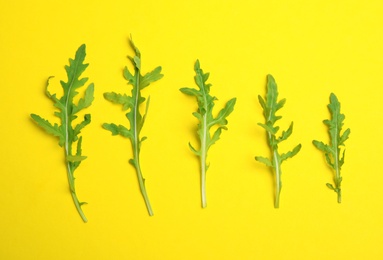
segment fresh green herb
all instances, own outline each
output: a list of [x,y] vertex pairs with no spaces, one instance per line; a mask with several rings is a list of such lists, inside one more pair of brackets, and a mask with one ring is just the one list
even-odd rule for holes
[[[206,173],[208,166],[206,163],[207,153],[209,149],[219,138],[223,129],[227,130],[226,124],[228,123],[227,118],[233,110],[236,102],[236,98],[229,99],[224,108],[219,111],[218,115],[214,118],[212,114],[214,105],[214,102],[217,98],[209,94],[211,85],[206,83],[209,77],[209,73],[203,73],[198,60],[197,60],[194,67],[196,74],[195,81],[200,90],[189,88],[181,88],[180,91],[187,95],[194,96],[197,98],[198,106],[198,111],[192,114],[199,120],[197,135],[198,133],[200,144],[200,149],[196,150],[189,142],[189,146],[192,152],[200,158],[201,168],[201,188],[202,206],[204,209],[207,205],[206,198]],[[211,137],[210,130],[214,126],[218,127]]]
[[330,144],[328,145],[318,141],[314,139],[313,143],[318,149],[324,152],[327,164],[335,171],[334,181],[335,187],[332,184],[328,183],[325,185],[332,190],[337,193],[337,197],[338,203],[341,203],[341,184],[342,180],[341,173],[341,168],[344,163],[345,151],[344,146],[344,142],[349,138],[350,130],[349,128],[341,134],[343,123],[345,118],[344,114],[341,114],[340,111],[341,106],[335,94],[331,93],[330,96],[330,104],[328,104],[328,108],[331,114],[331,120],[324,120],[323,123],[328,126],[328,130],[330,137]]
[[[82,136],[78,137],[82,129],[91,122],[91,114],[85,114],[83,121],[78,124],[73,128],[72,124],[77,117],[77,113],[86,108],[89,107],[94,99],[94,83],[89,84],[85,91],[84,96],[80,99],[76,105],[73,101],[74,97],[78,94],[77,90],[87,82],[88,78],[79,78],[88,66],[88,64],[83,64],[86,54],[86,45],[81,45],[77,51],[74,60],[69,58],[69,66],[65,66],[66,74],[67,72],[68,82],[60,81],[64,94],[60,99],[56,97],[56,93],[52,95],[48,90],[50,76],[48,80],[45,93],[54,102],[54,106],[60,111],[53,114],[61,119],[61,123],[60,127],[57,123],[53,125],[48,121],[35,114],[30,114],[33,120],[48,133],[53,135],[59,138],[59,145],[64,148],[65,154],[65,161],[66,165],[70,191],[76,208],[84,222],[88,222],[84,214],[81,207],[86,202],[79,202],[75,188],[75,180],[74,173],[80,164],[87,157],[82,155]],[[77,148],[74,155],[72,151],[72,147],[77,141]]]
[[289,127],[286,131],[282,131],[281,136],[277,137],[277,133],[280,127],[274,125],[278,120],[282,118],[281,116],[276,116],[276,112],[284,106],[286,99],[278,100],[278,94],[277,85],[272,75],[267,75],[267,88],[266,101],[260,96],[258,96],[259,102],[263,109],[263,113],[265,118],[265,124],[257,123],[266,130],[267,134],[268,143],[271,150],[271,159],[259,156],[256,156],[255,159],[274,169],[276,184],[276,191],[274,207],[279,209],[280,194],[282,185],[281,176],[282,172],[281,169],[281,165],[283,161],[294,156],[299,152],[301,148],[301,144],[297,145],[294,149],[286,153],[280,154],[278,150],[278,144],[283,141],[287,139],[292,133],[293,129],[293,121]]
[[144,103],[146,99],[141,96],[141,91],[152,83],[164,77],[161,73],[162,68],[159,66],[149,73],[148,73],[143,76],[141,74],[141,57],[140,52],[131,39],[130,40],[130,45],[135,52],[135,56],[129,58],[134,67],[134,75],[132,75],[126,66],[124,70],[124,76],[128,83],[133,86],[131,93],[132,93],[131,97],[125,94],[119,94],[112,92],[104,93],[105,99],[113,103],[122,105],[124,110],[129,110],[126,116],[130,124],[130,129],[129,129],[122,125],[104,123],[103,127],[107,130],[111,131],[112,135],[120,135],[130,139],[133,151],[133,158],[129,160],[129,161],[136,170],[141,193],[145,201],[149,215],[152,216],[153,212],[145,187],[145,180],[143,177],[140,165],[140,150],[142,142],[147,138],[145,137],[139,137],[148,111],[150,97],[148,98],[144,116],[140,112],[140,105]]

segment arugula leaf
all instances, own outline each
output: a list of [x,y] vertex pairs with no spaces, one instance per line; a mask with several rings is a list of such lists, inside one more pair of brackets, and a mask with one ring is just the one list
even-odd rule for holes
[[[224,108],[219,111],[217,117],[213,117],[212,111],[213,113],[214,102],[217,98],[209,94],[211,85],[206,83],[209,77],[209,73],[204,73],[200,66],[199,60],[197,60],[194,67],[196,73],[195,77],[195,81],[199,89],[200,90],[189,88],[181,88],[180,91],[187,95],[194,96],[197,98],[198,108],[197,112],[192,113],[199,121],[197,133],[200,141],[200,150],[195,149],[189,142],[189,146],[192,152],[200,158],[201,168],[201,188],[202,206],[204,209],[207,205],[206,196],[206,172],[209,166],[206,164],[207,154],[209,149],[220,137],[222,129],[227,130],[226,126],[228,122],[226,118],[233,112],[236,101],[236,98],[232,98],[226,103]],[[211,135],[210,131],[213,126],[218,126],[213,135]]]
[[120,135],[129,139],[130,139],[133,151],[133,158],[129,160],[132,166],[135,167],[138,179],[140,190],[146,204],[149,215],[152,216],[153,212],[146,190],[145,184],[145,180],[143,177],[140,165],[140,152],[141,144],[147,137],[139,137],[144,124],[149,105],[150,98],[147,99],[145,113],[143,116],[140,111],[140,105],[144,103],[146,99],[141,96],[141,90],[163,77],[160,66],[143,76],[141,74],[141,56],[139,51],[130,38],[130,44],[135,52],[135,56],[129,58],[134,67],[134,75],[125,67],[123,74],[128,83],[133,86],[131,93],[131,97],[125,94],[119,94],[112,92],[104,93],[104,98],[109,101],[116,104],[122,105],[123,110],[130,110],[125,114],[130,124],[130,129],[122,125],[117,125],[113,123],[103,123],[103,128],[109,131],[114,135]]
[[283,141],[287,139],[292,134],[293,128],[293,123],[291,123],[289,127],[286,131],[282,131],[281,136],[277,137],[279,127],[274,124],[283,117],[277,116],[276,113],[279,110],[284,106],[286,99],[278,100],[278,91],[276,82],[272,75],[267,75],[267,89],[266,100],[259,95],[258,98],[260,104],[263,109],[263,114],[265,118],[265,123],[258,123],[258,125],[265,129],[267,133],[268,144],[271,150],[271,159],[259,156],[256,156],[255,159],[269,167],[273,168],[275,174],[276,182],[276,191],[274,207],[279,209],[279,204],[281,188],[282,187],[281,174],[282,174],[281,167],[282,162],[289,158],[291,158],[299,152],[301,148],[301,144],[298,145],[290,151],[286,153],[280,154],[278,150],[278,144]]
[[[91,114],[85,114],[83,121],[73,127],[74,121],[77,117],[77,113],[84,109],[89,107],[94,99],[94,84],[92,83],[85,89],[84,96],[80,99],[76,105],[73,101],[74,97],[78,94],[77,90],[83,86],[88,80],[88,78],[80,78],[81,75],[89,65],[83,63],[86,55],[86,45],[84,44],[77,49],[74,60],[69,58],[69,66],[64,66],[68,77],[67,82],[62,81],[60,82],[64,92],[62,98],[57,98],[55,93],[52,95],[48,90],[49,82],[52,77],[48,77],[45,94],[53,101],[55,107],[59,110],[54,113],[61,121],[61,126],[56,123],[52,125],[49,121],[35,114],[31,114],[31,118],[42,128],[48,133],[59,138],[59,145],[64,148],[65,154],[65,161],[67,168],[67,172],[70,191],[72,197],[77,210],[84,222],[88,222],[85,216],[80,205],[87,204],[78,200],[75,188],[75,181],[74,172],[86,156],[82,156],[81,143],[82,145],[82,136],[79,137],[82,129],[91,122]],[[73,154],[72,147],[77,141],[77,147],[76,154]]]
[[[344,114],[341,114],[340,111],[341,106],[335,94],[331,93],[330,96],[330,103],[327,105],[331,115],[331,120],[324,120],[323,122],[328,126],[328,130],[330,137],[330,144],[325,144],[322,142],[313,139],[313,143],[315,147],[324,152],[327,164],[335,171],[334,181],[335,187],[331,184],[327,182],[326,186],[337,193],[337,197],[338,203],[341,203],[341,184],[342,180],[341,173],[341,168],[344,163],[345,149],[344,151],[345,141],[349,138],[350,132],[349,128],[341,134],[343,123],[345,118]],[[343,153],[341,153],[341,149],[343,149]]]

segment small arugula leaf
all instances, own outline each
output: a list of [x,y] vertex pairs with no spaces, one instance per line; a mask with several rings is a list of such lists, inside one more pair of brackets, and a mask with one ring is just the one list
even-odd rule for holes
[[162,78],[163,76],[163,74],[161,74],[161,67],[159,66],[156,68],[151,72],[146,74],[142,77],[140,77],[140,88],[141,90],[150,85],[150,83],[154,82]]
[[[200,144],[199,150],[195,149],[189,142],[189,147],[194,154],[200,158],[201,170],[201,192],[202,206],[204,209],[207,205],[206,198],[206,174],[208,167],[208,165],[206,161],[209,148],[219,139],[222,132],[222,129],[227,130],[227,123],[228,125],[227,117],[233,112],[236,101],[236,98],[232,98],[225,104],[224,108],[219,111],[216,117],[213,116],[214,101],[217,100],[216,97],[210,95],[210,89],[211,85],[206,82],[209,77],[209,73],[204,73],[200,66],[199,59],[195,63],[194,69],[196,74],[194,78],[199,89],[187,88],[181,88],[180,91],[187,95],[196,97],[198,105],[198,111],[191,113],[199,120],[197,132],[199,138]],[[212,136],[210,131],[213,126],[218,126]]]
[[278,148],[278,144],[283,141],[287,139],[292,134],[293,130],[293,123],[291,123],[289,127],[286,131],[282,131],[281,136],[277,138],[277,134],[279,127],[274,124],[283,117],[276,115],[276,112],[282,108],[286,102],[286,98],[278,101],[278,92],[277,85],[274,79],[271,75],[267,75],[267,91],[265,99],[260,96],[258,98],[260,104],[263,110],[263,114],[265,118],[265,123],[258,123],[258,125],[265,129],[267,133],[267,138],[270,149],[272,154],[271,159],[265,158],[266,157],[256,156],[255,159],[259,162],[264,163],[265,165],[274,169],[275,176],[276,182],[276,191],[274,207],[277,208],[279,207],[280,194],[282,185],[281,176],[281,165],[283,161],[294,156],[299,152],[301,148],[301,144],[298,144],[293,150],[286,153],[280,154]]
[[113,134],[111,135],[120,135],[127,138],[134,139],[134,137],[129,129],[122,125],[117,125],[113,123],[109,124],[108,123],[104,123],[102,126],[104,129],[109,131]]
[[234,98],[232,99],[231,99],[226,103],[224,108],[220,110],[216,118],[215,118],[210,122],[209,126],[217,125],[221,126],[225,126],[228,123],[226,118],[233,112],[236,101],[236,99]]
[[59,138],[59,145],[62,147],[65,143],[65,139],[64,134],[56,122],[53,126],[48,120],[46,120],[35,114],[31,114],[32,119],[42,128],[48,133],[53,135]]
[[297,154],[300,150],[301,148],[301,144],[300,144],[296,146],[293,150],[286,153],[281,154],[280,159],[281,164],[284,160],[285,160],[289,158],[291,158]]
[[347,131],[346,129],[340,138],[339,141],[339,145],[343,145],[345,141],[349,138],[350,130],[351,129],[347,129]]
[[259,123],[257,124],[266,130],[266,131],[271,133],[275,135],[279,129],[278,127],[275,128],[266,124]]
[[259,162],[263,163],[267,166],[270,167],[274,167],[272,163],[269,159],[270,158],[266,158],[261,156],[256,156],[255,159],[256,160]]
[[[125,67],[123,73],[124,77],[128,82],[128,84],[135,85],[136,83],[136,77],[132,74],[131,73],[127,67]],[[133,61],[130,59],[133,63],[135,61]]]
[[339,166],[342,167],[344,163],[345,151],[344,149],[343,152],[341,159],[339,161]]
[[326,183],[326,186],[330,189],[334,191],[336,191],[336,190],[333,186],[332,184],[328,183]]
[[189,88],[181,88],[181,90],[180,88],[181,92],[187,95],[193,96],[197,97],[197,98],[201,96],[199,91],[195,89]]
[[[82,143],[82,137],[81,135],[78,139],[77,143],[76,156],[77,156],[81,157],[82,151],[82,147],[81,149]],[[80,164],[82,160],[77,161],[73,162],[73,171],[75,171]],[[86,158],[85,156],[84,160]]]
[[286,130],[288,131],[282,131],[282,134],[281,135],[277,140],[278,143],[285,140],[292,134],[293,128],[293,122],[291,122],[290,127]]
[[94,94],[94,85],[92,82],[87,88],[85,91],[84,96],[83,98],[80,98],[77,105],[73,104],[73,109],[72,113],[75,114],[81,110],[90,106],[94,99],[93,92]]
[[332,153],[333,151],[332,152],[331,147],[326,144],[325,144],[322,142],[314,140],[313,143],[318,149],[326,153]]
[[211,146],[217,141],[220,139],[220,136],[222,132],[222,129],[228,130],[227,129],[226,127],[219,127],[214,133],[211,139],[207,145],[208,150],[210,147]]
[[[60,81],[63,91],[63,96],[57,99],[56,94],[51,94],[48,89],[50,80],[54,77],[48,77],[45,93],[54,103],[54,105],[59,111],[54,112],[54,115],[58,117],[61,122],[60,126],[56,123],[53,125],[48,121],[35,114],[31,114],[31,118],[42,128],[48,133],[53,135],[59,138],[59,145],[64,148],[65,154],[65,160],[67,171],[69,186],[72,198],[79,214],[84,222],[88,222],[81,207],[85,203],[78,200],[75,188],[75,179],[74,172],[80,164],[87,157],[82,155],[82,148],[81,150],[82,138],[80,135],[82,129],[91,122],[91,118],[90,114],[85,114],[83,121],[73,127],[74,121],[77,117],[77,113],[90,106],[94,99],[94,83],[89,84],[84,92],[84,95],[76,104],[73,99],[78,93],[78,89],[84,86],[88,79],[86,78],[80,78],[82,74],[89,65],[84,63],[86,52],[86,47],[84,43],[77,50],[74,59],[69,59],[69,65],[65,66],[67,77],[67,81]],[[77,147],[76,154],[73,154],[72,147],[77,141]]]
[[201,152],[200,154],[200,151],[197,151],[190,143],[190,141],[188,144],[190,149],[195,155],[200,156]]
[[85,114],[84,117],[84,119],[80,124],[76,125],[74,129],[73,128],[74,141],[77,141],[77,137],[81,132],[81,131],[86,125],[90,124],[91,120],[91,115],[89,114]]
[[[321,142],[314,140],[313,141],[314,146],[320,150],[324,152],[327,164],[334,170],[334,180],[335,188],[330,184],[325,184],[337,193],[337,199],[338,203],[341,203],[341,184],[342,180],[341,173],[341,168],[344,163],[344,157],[345,153],[344,146],[344,142],[349,138],[350,132],[350,128],[346,129],[341,135],[343,124],[345,118],[344,114],[341,114],[340,111],[341,105],[334,93],[330,93],[330,103],[328,104],[328,108],[331,115],[331,119],[329,121],[328,119],[324,120],[324,124],[328,126],[328,130],[330,137],[330,144],[325,144]],[[343,153],[340,152],[343,148]]]
[[149,105],[150,99],[149,97],[146,103],[145,114],[141,114],[140,109],[140,105],[144,103],[146,99],[141,96],[141,90],[163,77],[161,73],[162,68],[160,66],[143,76],[141,74],[141,56],[140,52],[130,37],[130,45],[135,53],[135,57],[128,57],[134,68],[134,74],[131,73],[127,67],[124,68],[123,75],[128,82],[129,85],[132,85],[131,96],[124,94],[119,94],[112,92],[104,93],[104,98],[113,103],[122,105],[124,110],[128,110],[126,117],[130,123],[130,128],[120,125],[104,123],[103,128],[109,131],[114,135],[120,135],[130,139],[133,152],[133,158],[128,161],[135,168],[138,179],[140,190],[146,205],[149,215],[152,216],[153,212],[146,190],[145,184],[145,180],[142,173],[140,163],[140,154],[141,144],[147,137],[140,137],[141,131],[145,121]]
[[[119,125],[118,127],[117,125],[113,123],[110,124],[106,123],[105,123],[101,126],[105,129],[111,132],[113,136],[114,135],[119,135],[120,133]],[[125,126],[120,125],[120,126],[125,128],[128,132],[129,130],[124,127]]]
[[[148,98],[146,102],[145,110],[145,114],[142,117],[142,119],[139,125],[138,126],[139,131],[141,131],[141,130],[143,126],[145,121],[146,121],[146,117],[148,113],[148,110],[150,102],[150,96],[148,96]],[[145,138],[146,140],[146,137]]]
[[66,158],[67,161],[72,162],[79,162],[86,159],[88,157],[84,156],[72,155],[73,156],[68,155]]
[[133,97],[127,96],[125,93],[124,95],[115,93],[114,92],[110,92],[108,93],[104,93],[104,98],[109,101],[116,104],[119,104],[123,105],[123,110],[127,110],[132,107],[134,106],[134,102],[132,98]]

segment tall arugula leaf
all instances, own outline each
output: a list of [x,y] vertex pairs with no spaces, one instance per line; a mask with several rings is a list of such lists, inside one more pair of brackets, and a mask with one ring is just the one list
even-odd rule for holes
[[259,156],[256,156],[255,159],[269,167],[273,168],[275,174],[276,190],[275,200],[274,207],[279,209],[280,194],[282,185],[281,176],[282,172],[281,167],[282,162],[289,158],[291,158],[299,152],[301,148],[301,144],[298,145],[289,152],[280,154],[278,148],[278,144],[283,141],[287,139],[292,133],[293,129],[293,121],[287,130],[282,132],[280,136],[276,136],[280,128],[274,124],[283,116],[277,116],[276,112],[284,106],[286,99],[278,100],[278,91],[276,82],[272,75],[267,75],[267,90],[266,99],[263,99],[259,94],[258,99],[260,104],[263,109],[263,114],[265,118],[265,123],[258,123],[258,125],[262,127],[266,130],[268,143],[271,151],[271,159]]
[[162,78],[161,69],[163,69],[159,66],[152,71],[144,75],[141,75],[141,57],[140,52],[131,39],[130,40],[130,45],[135,52],[135,56],[129,58],[134,67],[134,75],[125,66],[124,73],[124,77],[132,87],[131,96],[124,94],[119,94],[112,92],[104,93],[104,98],[113,103],[122,105],[123,110],[130,110],[125,114],[130,124],[130,128],[112,123],[104,123],[103,128],[110,131],[114,135],[120,135],[129,139],[130,139],[133,151],[133,158],[129,160],[131,164],[136,170],[140,190],[146,204],[149,215],[152,216],[153,212],[146,190],[144,177],[143,177],[140,165],[140,154],[141,144],[147,137],[140,137],[140,134],[145,121],[149,105],[150,97],[147,99],[146,105],[145,114],[141,114],[140,109],[140,105],[144,103],[146,99],[141,95],[141,91],[152,83]]
[[[204,209],[207,205],[206,194],[206,173],[208,166],[206,162],[208,150],[220,137],[222,129],[227,130],[226,126],[228,122],[226,118],[230,115],[234,108],[236,102],[236,98],[232,98],[226,103],[224,108],[220,110],[217,116],[213,117],[213,112],[214,102],[217,98],[209,94],[211,85],[206,83],[209,77],[209,73],[203,73],[203,71],[200,67],[199,61],[197,60],[194,67],[196,75],[195,76],[195,81],[199,89],[200,90],[189,88],[181,88],[180,91],[187,95],[194,96],[197,98],[198,106],[198,110],[192,114],[199,120],[197,133],[200,141],[200,150],[195,149],[189,142],[189,146],[192,152],[200,158],[201,168],[201,188],[202,206]],[[210,131],[213,126],[218,126],[213,135],[211,135]]]
[[[81,122],[74,126],[75,120],[78,116],[77,115],[80,111],[90,106],[94,98],[94,84],[92,83],[86,88],[83,96],[78,101],[76,105],[73,100],[78,93],[77,90],[83,86],[88,80],[88,78],[80,78],[81,75],[89,65],[83,63],[86,55],[86,45],[84,44],[77,49],[74,60],[69,58],[69,66],[64,66],[68,77],[67,82],[62,81],[60,82],[63,89],[63,95],[60,99],[54,93],[53,95],[48,91],[49,81],[52,77],[48,78],[45,94],[53,101],[55,107],[59,110],[54,113],[61,121],[61,125],[51,123],[47,120],[35,114],[31,114],[31,118],[48,133],[58,137],[60,146],[64,148],[65,154],[65,160],[67,171],[70,192],[77,210],[84,222],[88,222],[84,214],[81,207],[86,202],[79,202],[76,192],[75,185],[75,179],[74,172],[86,157],[82,155],[82,136],[78,136],[83,128],[91,122],[91,114],[85,114]],[[76,149],[73,153],[72,147],[76,143]]]
[[[340,111],[341,106],[335,94],[331,93],[330,96],[330,103],[328,104],[328,108],[331,115],[331,120],[324,120],[323,123],[328,126],[328,130],[330,137],[330,144],[325,144],[322,142],[313,139],[313,144],[320,150],[324,152],[327,164],[335,171],[334,181],[335,187],[332,184],[328,183],[325,185],[332,190],[337,193],[337,197],[338,203],[341,203],[341,185],[342,179],[341,172],[341,168],[344,163],[345,151],[344,146],[345,146],[344,142],[349,138],[350,132],[349,128],[341,134],[343,123],[345,118],[344,114],[341,114]],[[343,153],[340,151],[343,150]]]

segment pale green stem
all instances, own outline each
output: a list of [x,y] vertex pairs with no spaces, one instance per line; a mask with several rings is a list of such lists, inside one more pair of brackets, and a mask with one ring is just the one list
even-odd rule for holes
[[206,114],[204,115],[203,124],[204,133],[203,131],[203,137],[201,141],[201,194],[202,204],[202,208],[206,208],[207,206],[206,186],[206,148],[207,128],[207,123]]
[[[206,97],[207,93],[204,93],[203,96],[205,100],[204,103],[205,104],[204,108],[205,112],[203,118],[203,127],[202,125],[203,133],[203,137],[201,141],[201,190],[202,208],[206,208],[207,206],[206,185],[206,168],[207,146],[206,148],[207,137],[209,129],[207,125],[207,113],[208,109],[207,105],[207,101]],[[205,92],[204,88],[201,89]]]
[[[337,195],[338,196],[337,199],[338,203],[341,203],[341,195],[340,178],[339,158],[339,152],[340,152],[338,148],[338,140],[336,136],[333,136],[332,138],[334,142],[335,153],[334,164],[336,173],[335,178],[335,183]],[[336,124],[336,126],[335,133],[341,134],[340,133],[340,131],[338,131],[338,124]]]
[[144,199],[148,212],[149,215],[152,216],[154,215],[146,190],[145,185],[145,180],[142,175],[141,171],[138,156],[137,158],[138,154],[137,155],[135,151],[136,165],[136,167],[138,180],[141,193]]
[[[336,172],[335,181],[336,186],[337,198],[338,203],[341,203],[341,192],[340,175],[340,171],[338,163],[338,162],[337,160],[335,164],[336,168]],[[337,155],[338,157],[338,154]]]
[[[338,203],[341,203],[341,190],[340,177],[339,160],[339,149],[337,149],[335,153],[335,157],[334,161],[336,172],[335,179],[335,183],[337,195],[337,199]],[[337,146],[337,143],[336,144]]]
[[[67,171],[68,179],[70,190],[70,192],[76,208],[82,219],[85,223],[88,221],[82,209],[76,194],[74,182],[74,178],[72,170],[69,162],[67,162]],[[66,151],[66,157],[68,154],[66,149]]]
[[70,162],[67,161],[68,156],[71,155],[71,145],[69,142],[69,114],[68,109],[70,92],[72,87],[72,82],[68,91],[65,108],[65,122],[63,122],[65,126],[65,158],[67,166],[67,170],[68,180],[70,188],[70,192],[76,208],[81,217],[84,222],[87,222],[87,218],[83,212],[80,204],[75,191],[74,178],[74,174],[70,165]]
[[275,208],[279,208],[279,204],[281,188],[282,184],[281,179],[281,169],[279,161],[279,157],[277,149],[273,149],[275,148],[271,146],[272,134],[269,132],[267,132],[268,136],[268,138],[271,150],[272,150],[272,157],[274,166],[275,176],[275,197],[274,206]]
[[341,190],[340,187],[337,193],[338,195],[338,203],[341,203]]
[[274,206],[275,208],[279,208],[279,204],[281,188],[281,169],[278,158],[278,154],[276,150],[273,153],[273,158],[275,166],[275,172],[276,186],[275,201]]
[[139,72],[139,71],[136,67],[136,87],[137,89],[135,98],[134,115],[134,143],[133,147],[134,151],[134,159],[136,162],[136,166],[137,176],[141,193],[144,199],[148,212],[149,215],[152,216],[154,215],[146,190],[145,185],[145,181],[142,174],[140,167],[139,156],[139,138],[137,126],[137,118],[139,111],[138,112],[139,107],[138,105],[139,99],[140,89]]

